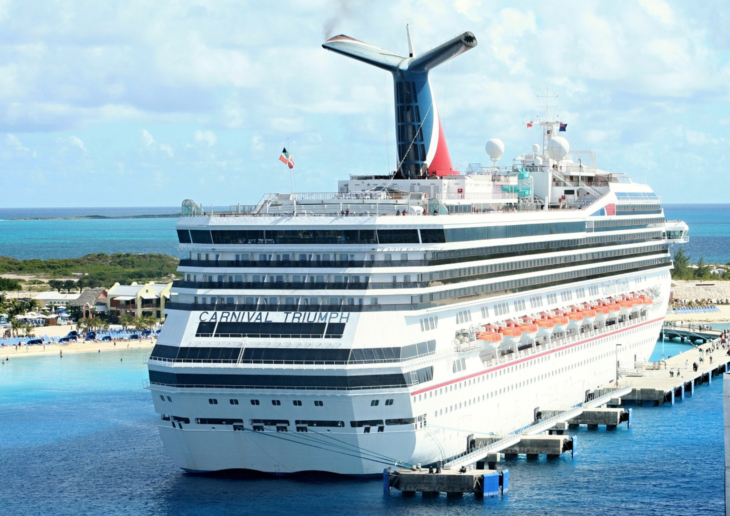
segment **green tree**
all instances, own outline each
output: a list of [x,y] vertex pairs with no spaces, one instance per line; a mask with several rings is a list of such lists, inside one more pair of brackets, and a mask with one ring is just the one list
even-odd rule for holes
[[0,291],[20,291],[22,288],[21,284],[18,280],[6,278],[0,278]]
[[702,256],[697,263],[697,267],[694,272],[694,275],[696,279],[704,280],[709,278],[711,274],[710,275],[710,270],[711,270],[710,266],[706,264]]
[[690,271],[689,266],[690,257],[685,253],[683,248],[680,247],[674,254],[674,268],[672,272],[672,277],[676,279],[686,279],[692,276]]
[[77,284],[75,281],[71,280],[65,280],[63,283],[63,289],[69,293],[73,292],[71,291],[77,289]]
[[126,331],[128,327],[134,325],[135,321],[135,319],[131,314],[127,313],[123,313],[119,318],[119,322],[122,326],[124,331]]
[[64,282],[60,280],[57,280],[53,279],[55,280],[50,280],[49,279],[48,284],[51,290],[57,291],[60,292],[64,287]]

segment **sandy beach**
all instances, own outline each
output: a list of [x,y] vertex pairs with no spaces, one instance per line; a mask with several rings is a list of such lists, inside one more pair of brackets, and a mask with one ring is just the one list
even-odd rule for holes
[[[157,339],[146,339],[115,342],[104,342],[82,341],[77,343],[44,345],[22,346],[18,348],[11,346],[0,347],[0,359],[30,357],[48,355],[60,356],[61,352],[65,355],[70,354],[98,352],[108,352],[131,349],[152,349]],[[77,329],[75,325],[34,327],[32,333],[37,336],[44,335],[58,337],[67,335],[69,332]]]

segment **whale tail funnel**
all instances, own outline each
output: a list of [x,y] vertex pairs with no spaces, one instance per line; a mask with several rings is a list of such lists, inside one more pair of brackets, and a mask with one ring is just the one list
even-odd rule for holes
[[473,33],[465,32],[417,57],[408,30],[409,58],[344,35],[335,36],[322,43],[324,48],[391,72],[393,76],[396,118],[396,134],[400,174],[406,178],[418,178],[427,175],[445,176],[459,173],[454,171],[428,76],[431,69],[475,47],[478,43]]

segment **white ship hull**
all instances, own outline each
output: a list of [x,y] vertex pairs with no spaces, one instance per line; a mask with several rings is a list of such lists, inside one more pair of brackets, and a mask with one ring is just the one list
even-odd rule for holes
[[[418,365],[433,364],[435,368],[434,380],[410,389],[391,390],[323,391],[240,389],[179,389],[151,385],[156,408],[161,415],[173,412],[207,418],[243,419],[245,429],[237,432],[232,425],[175,424],[171,421],[161,421],[159,429],[167,453],[178,466],[188,471],[209,472],[232,469],[242,469],[281,474],[309,471],[323,471],[351,475],[375,475],[396,462],[429,464],[448,459],[465,451],[468,437],[491,434],[502,435],[532,423],[536,409],[568,408],[584,401],[588,391],[611,382],[615,376],[617,356],[622,367],[631,367],[635,360],[646,360],[653,350],[666,312],[669,290],[669,274],[663,271],[644,276],[643,285],[651,285],[661,296],[640,320],[569,341],[538,347],[503,363],[482,361],[477,354],[466,359],[466,369],[449,375],[454,355],[441,354],[421,360]],[[350,420],[385,420],[391,417],[416,417],[426,415],[425,421],[396,426],[384,425],[381,432],[373,425],[366,434],[363,428],[351,428]],[[344,421],[345,428],[311,428],[305,433],[295,432],[295,420],[316,419]],[[267,426],[264,431],[251,431],[249,420],[288,420],[286,433]],[[314,400],[324,400],[320,415],[313,406]],[[383,406],[385,398],[394,400],[392,406]],[[211,398],[219,400],[217,406],[206,403]],[[229,405],[230,398],[240,400],[239,405]],[[368,327],[359,325],[357,331],[369,332]],[[249,400],[255,398],[261,405],[251,406]],[[174,398],[172,403],[161,400],[160,396]],[[293,399],[301,401],[303,406],[292,406]],[[374,399],[381,400],[377,407],[370,406]],[[400,336],[410,342],[416,336]],[[282,405],[272,406],[272,400],[279,400]],[[634,282],[627,276],[625,285]],[[462,307],[450,307],[451,313]]]

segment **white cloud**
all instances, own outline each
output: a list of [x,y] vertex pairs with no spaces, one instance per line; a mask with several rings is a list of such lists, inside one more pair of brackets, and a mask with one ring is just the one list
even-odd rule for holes
[[194,134],[194,138],[196,143],[201,143],[211,147],[215,145],[217,141],[217,137],[212,131],[208,130],[204,131],[198,130]]
[[151,133],[145,129],[141,129],[141,136],[143,144],[147,147],[150,147],[155,144],[155,140]]
[[665,2],[661,0],[639,0],[639,3],[644,10],[651,16],[656,19],[661,23],[669,28],[673,27],[675,22],[674,13],[671,7]]
[[7,134],[6,139],[7,143],[17,151],[23,153],[30,152],[28,148],[24,146],[24,145],[18,137],[12,134]]
[[73,146],[77,148],[83,152],[84,154],[88,153],[84,143],[81,139],[76,136],[69,136],[68,138],[68,142]]
[[168,144],[160,144],[159,147],[160,151],[166,153],[170,158],[174,157],[174,151],[172,147]]

